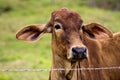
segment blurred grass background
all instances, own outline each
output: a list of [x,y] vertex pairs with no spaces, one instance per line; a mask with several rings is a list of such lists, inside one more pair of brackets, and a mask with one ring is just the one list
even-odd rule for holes
[[[112,5],[110,4],[109,0],[102,0],[97,4],[99,0],[74,0],[76,1],[70,0],[0,0],[0,69],[24,69],[28,68],[33,69],[46,68],[50,68],[51,66],[52,57],[51,54],[52,54],[51,47],[51,35],[49,34],[44,36],[42,39],[35,43],[30,43],[19,41],[15,39],[15,35],[17,31],[18,30],[23,27],[30,24],[37,23],[41,23],[39,24],[46,23],[50,18],[51,12],[57,9],[64,7],[66,7],[75,11],[79,12],[85,24],[93,22],[98,22],[112,30],[114,32],[120,31],[120,15],[119,6],[117,0],[113,2],[112,1],[114,0],[110,0],[113,4]],[[0,72],[0,80],[48,80],[49,72],[50,71],[44,71],[40,72]],[[110,5],[112,6],[111,7],[106,6],[104,1],[110,6]]]

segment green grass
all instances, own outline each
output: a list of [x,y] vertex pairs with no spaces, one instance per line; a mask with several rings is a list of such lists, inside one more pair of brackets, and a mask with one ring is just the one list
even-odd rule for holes
[[[77,1],[73,3],[72,0],[66,1],[68,0],[59,0],[57,1],[55,0],[55,4],[51,4],[50,0],[9,0],[9,2],[6,1],[6,0],[2,0],[5,2],[1,2],[5,5],[9,5],[12,8],[11,11],[2,13],[0,15],[0,69],[5,68],[11,69],[30,68],[36,69],[39,68],[50,68],[52,59],[51,60],[52,55],[51,46],[51,35],[49,34],[45,35],[42,39],[35,43],[30,43],[19,41],[15,39],[15,35],[17,31],[18,30],[23,27],[30,24],[35,23],[47,23],[47,22],[50,18],[50,13],[53,11],[62,7],[66,7],[73,10],[78,12],[81,16],[84,21],[85,24],[93,22],[97,22],[102,24],[110,29],[114,32],[120,31],[120,13],[119,11],[117,12],[95,8],[90,7],[86,6],[85,2],[80,2],[79,0],[75,0]],[[40,72],[0,72],[0,80],[46,80],[48,79],[49,71],[44,71]],[[0,5],[0,9],[2,8]],[[12,4],[15,3],[17,4]]]

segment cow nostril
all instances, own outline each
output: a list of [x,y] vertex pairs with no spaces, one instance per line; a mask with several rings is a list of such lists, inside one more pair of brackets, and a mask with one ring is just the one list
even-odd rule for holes
[[82,48],[75,47],[77,48],[72,48],[72,52],[76,54],[82,53],[86,53],[86,48],[82,47]]

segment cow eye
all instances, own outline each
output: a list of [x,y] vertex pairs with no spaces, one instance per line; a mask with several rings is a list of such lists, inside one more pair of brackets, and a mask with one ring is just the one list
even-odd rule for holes
[[55,24],[54,27],[56,30],[61,29],[61,24]]
[[55,29],[60,29],[60,25],[55,25]]

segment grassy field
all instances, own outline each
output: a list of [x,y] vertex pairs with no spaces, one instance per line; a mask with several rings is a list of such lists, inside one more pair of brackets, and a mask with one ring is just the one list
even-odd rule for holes
[[[19,41],[15,39],[15,35],[17,31],[18,30],[23,27],[30,24],[35,23],[46,23],[50,18],[50,13],[53,11],[62,7],[66,7],[75,11],[79,12],[85,24],[92,22],[97,22],[102,24],[110,29],[114,32],[120,31],[120,12],[118,11],[114,12],[116,11],[105,10],[96,8],[89,7],[85,5],[86,3],[81,0],[82,2],[78,1],[80,0],[75,0],[77,1],[73,3],[72,0],[59,0],[54,2],[54,4],[49,0],[11,0],[7,1],[5,0],[1,0],[0,3],[0,11],[1,11],[0,16],[0,69],[27,69],[25,68],[31,69],[50,68],[51,66],[52,57],[51,44],[51,35],[49,34],[45,35],[42,39],[35,43],[30,43]],[[1,72],[0,70],[0,80],[46,80],[48,79],[49,71],[33,72]],[[10,7],[10,10],[6,11],[4,11],[1,9],[6,6]]]

